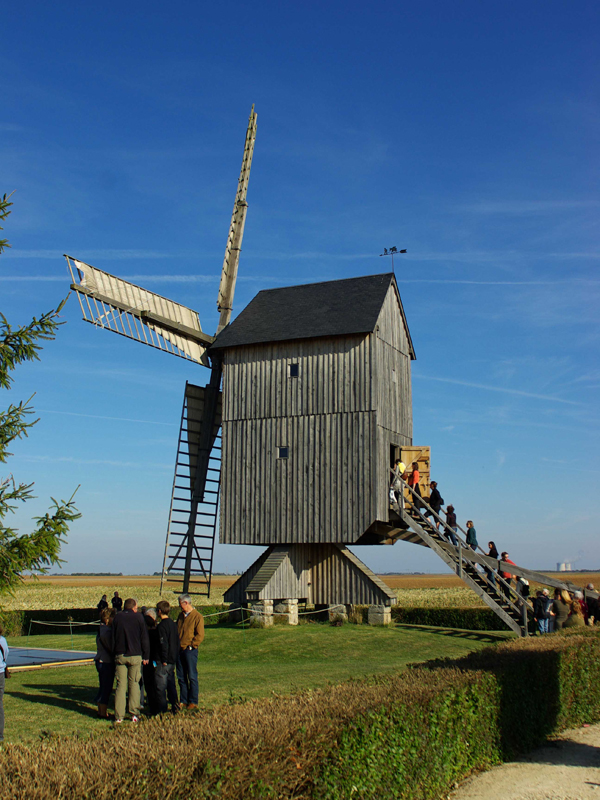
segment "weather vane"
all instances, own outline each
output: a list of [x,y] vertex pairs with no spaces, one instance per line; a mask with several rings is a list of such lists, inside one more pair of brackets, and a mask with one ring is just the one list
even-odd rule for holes
[[407,253],[407,249],[398,250],[396,246],[389,248],[384,248],[384,252],[378,255],[383,256],[392,256],[392,271],[395,272],[394,267],[394,255]]

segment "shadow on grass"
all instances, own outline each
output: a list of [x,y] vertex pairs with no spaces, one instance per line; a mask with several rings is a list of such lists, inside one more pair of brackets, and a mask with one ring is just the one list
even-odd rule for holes
[[6,695],[28,702],[57,707],[69,711],[73,711],[85,716],[97,718],[97,709],[92,703],[95,690],[88,687],[84,687],[60,684],[22,684],[23,690],[31,689],[31,692],[23,691],[7,690]]
[[415,625],[403,623],[396,623],[396,629],[411,630],[464,639],[492,644],[505,641],[509,638],[506,634],[500,633],[471,631],[467,630],[420,625]]

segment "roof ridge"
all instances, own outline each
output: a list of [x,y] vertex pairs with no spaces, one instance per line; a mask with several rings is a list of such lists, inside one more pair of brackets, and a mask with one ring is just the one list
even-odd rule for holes
[[295,284],[270,288],[260,290],[256,295],[288,289],[295,289],[313,286],[321,286],[330,283],[341,283],[350,281],[363,280],[369,278],[384,277],[395,278],[395,273],[391,272],[380,273],[336,279],[331,279],[323,281],[315,281],[308,283]]

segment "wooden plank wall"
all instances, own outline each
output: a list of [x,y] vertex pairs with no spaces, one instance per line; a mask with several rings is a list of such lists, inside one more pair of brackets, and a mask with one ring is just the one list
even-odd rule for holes
[[[220,539],[222,543],[269,544],[333,542],[352,544],[376,519],[387,521],[389,508],[389,444],[410,445],[412,441],[412,416],[409,344],[394,284],[387,293],[374,334],[280,342],[227,349],[224,354],[223,463]],[[277,447],[290,447],[288,459],[277,459]],[[298,364],[298,377],[289,377],[289,364]]]
[[376,383],[376,406],[379,425],[389,430],[398,432],[404,436],[412,439],[412,411],[411,364],[408,341],[401,315],[395,288],[392,284],[389,289],[378,320],[373,357],[373,371]]
[[[277,544],[307,542],[355,542],[375,518],[374,466],[376,425],[374,412],[235,421],[223,423],[223,463],[220,542],[234,544]],[[289,458],[277,459],[277,447],[289,447]]]
[[[368,335],[342,337],[333,337],[233,348],[225,351],[223,395],[225,399],[223,411],[224,421],[322,414],[348,413],[358,411],[370,411],[375,408],[371,388],[370,344]],[[290,363],[298,363],[299,376],[293,379],[287,375]]]
[[411,445],[413,432],[411,372],[411,361],[408,340],[395,287],[391,285],[387,294],[378,321],[376,335],[373,339],[373,360],[376,385],[375,392],[377,400],[377,477],[376,519],[386,521],[389,515],[390,453],[390,444],[402,447]]
[[[257,560],[226,594],[226,601],[242,603],[248,600],[282,600],[290,598],[317,604],[395,604],[394,593],[355,556],[331,544],[306,545],[297,544],[271,548]],[[268,569],[270,559],[273,563],[273,569]],[[246,590],[251,597],[246,597]]]

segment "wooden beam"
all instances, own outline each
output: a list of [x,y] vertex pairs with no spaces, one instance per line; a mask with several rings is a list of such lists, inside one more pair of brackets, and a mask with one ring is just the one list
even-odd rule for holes
[[184,337],[190,339],[208,346],[214,342],[215,338],[201,331],[196,330],[180,323],[175,322],[167,318],[148,310],[132,308],[121,302],[102,294],[76,284],[71,284],[70,288],[75,291],[88,296],[94,299],[111,306],[119,310],[136,316],[142,320],[159,325]]

